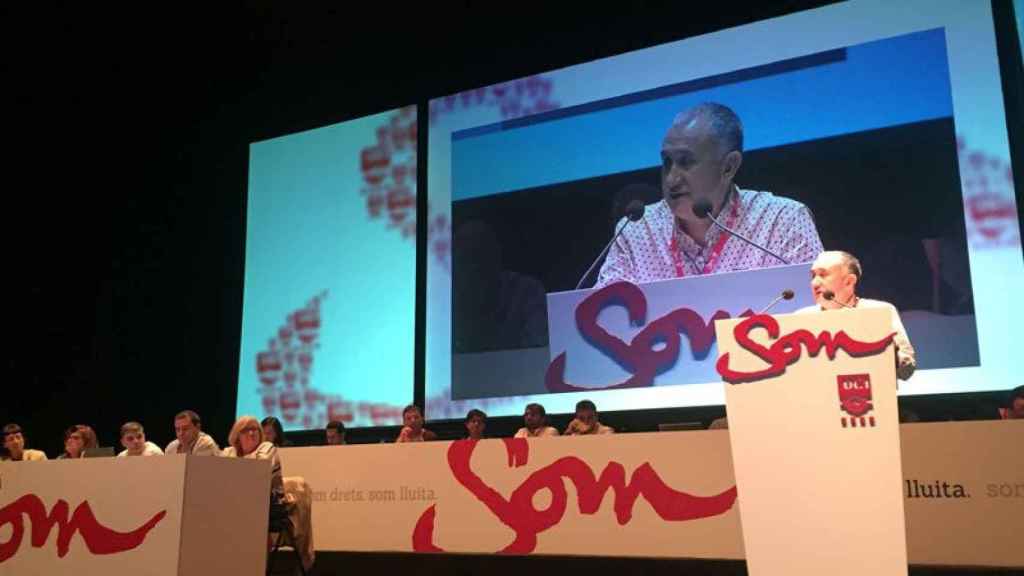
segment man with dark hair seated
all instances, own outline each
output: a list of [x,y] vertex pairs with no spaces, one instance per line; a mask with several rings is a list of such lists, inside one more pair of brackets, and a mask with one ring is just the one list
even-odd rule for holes
[[524,414],[524,420],[525,426],[519,429],[513,437],[518,438],[543,437],[558,436],[559,434],[556,428],[547,425],[547,417],[545,407],[538,403],[530,403],[525,407]]
[[201,420],[198,414],[190,409],[177,413],[174,419],[174,426],[176,439],[169,443],[164,452],[166,455],[183,454],[214,456],[221,456],[221,450],[213,438],[201,430]]
[[1007,400],[1006,406],[999,410],[1002,419],[1024,419],[1024,386],[1019,386],[1012,390]]
[[591,400],[582,400],[577,403],[576,408],[575,417],[569,424],[563,435],[574,435],[607,434],[614,433],[614,429],[604,425],[599,422],[596,406]]
[[403,411],[403,427],[395,443],[432,441],[437,439],[437,435],[431,431],[423,428],[423,417],[420,408],[413,404],[405,407]]
[[343,422],[336,420],[332,420],[327,425],[325,430],[326,444],[329,445],[342,445],[346,444],[346,431]]
[[153,443],[146,440],[143,426],[139,423],[133,421],[123,424],[120,430],[120,437],[121,443],[125,450],[119,453],[117,457],[164,455],[163,450]]
[[24,437],[21,427],[17,424],[11,423],[3,427],[3,450],[0,450],[0,461],[40,461],[47,460],[45,453],[39,450],[29,449],[24,448],[26,443]]
[[479,440],[483,439],[486,426],[487,414],[478,409],[473,409],[468,412],[464,423],[467,433],[467,439]]

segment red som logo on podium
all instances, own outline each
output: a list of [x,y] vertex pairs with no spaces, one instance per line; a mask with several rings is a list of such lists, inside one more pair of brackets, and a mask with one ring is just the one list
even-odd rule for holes
[[870,374],[864,374],[857,374],[837,375],[837,385],[841,411],[851,415],[849,419],[845,416],[841,417],[842,428],[853,427],[874,427],[876,424],[874,416],[864,416],[873,410]]

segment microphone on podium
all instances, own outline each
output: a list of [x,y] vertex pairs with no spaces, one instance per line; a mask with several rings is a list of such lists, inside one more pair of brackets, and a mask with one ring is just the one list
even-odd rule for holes
[[606,254],[612,245],[630,223],[638,221],[643,218],[645,210],[645,206],[640,200],[633,200],[626,206],[625,213],[627,218],[627,222],[619,228],[595,260],[580,279],[575,288],[577,291],[593,270]]
[[731,235],[773,257],[777,260],[786,265],[790,264],[787,260],[766,247],[756,243],[726,226],[713,216],[711,202],[705,199],[695,200],[692,209],[694,215],[701,219],[708,218],[721,229]]
[[835,294],[832,290],[827,290],[822,293],[822,295],[826,300],[838,303],[841,306],[848,309],[854,309],[854,307],[842,302],[835,298]]
[[789,289],[786,289],[773,300],[766,307],[761,310],[758,314],[764,314],[782,300],[791,300],[795,294],[793,290]]

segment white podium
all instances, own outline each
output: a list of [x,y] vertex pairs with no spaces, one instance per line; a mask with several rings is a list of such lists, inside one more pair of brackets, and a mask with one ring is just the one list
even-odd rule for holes
[[41,462],[0,462],[0,574],[24,576],[63,574],[107,576],[114,574],[165,576],[240,574],[257,576],[265,571],[271,469],[268,461],[186,456],[155,456],[151,457],[60,460]]
[[722,320],[716,324],[720,355],[716,366],[725,383],[730,440],[746,556],[750,575],[891,575],[908,573],[895,367],[889,312],[883,308]]

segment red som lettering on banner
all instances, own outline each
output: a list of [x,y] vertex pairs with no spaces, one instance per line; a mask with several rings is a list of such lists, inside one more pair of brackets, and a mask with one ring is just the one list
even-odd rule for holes
[[[610,461],[598,477],[587,463],[574,456],[563,457],[531,474],[507,499],[472,471],[470,463],[477,440],[454,441],[448,451],[448,464],[456,480],[486,506],[499,521],[516,532],[515,540],[499,552],[506,554],[530,554],[536,547],[538,534],[560,523],[568,506],[568,495],[564,480],[569,480],[575,485],[580,513],[591,515],[597,513],[606,492],[610,489],[614,492],[614,508],[618,524],[625,525],[631,521],[635,501],[642,495],[650,504],[658,516],[665,521],[686,521],[715,516],[725,513],[733,506],[736,498],[735,486],[713,496],[696,496],[672,489],[664,483],[651,465],[647,462],[635,469],[627,484],[624,466],[618,462]],[[431,505],[416,522],[412,537],[413,550],[419,552],[444,552],[433,540],[436,505]],[[526,439],[504,439],[509,467],[521,467],[528,463],[529,445]],[[544,510],[535,509],[533,502],[534,495],[543,490],[549,491],[552,496],[551,504]]]
[[[642,290],[630,282],[616,282],[593,293],[578,305],[575,312],[577,329],[586,341],[634,375],[625,381],[605,386],[579,387],[565,382],[566,352],[560,353],[547,368],[545,383],[549,392],[571,392],[645,387],[652,386],[655,376],[672,367],[677,361],[681,347],[681,334],[686,334],[695,360],[704,360],[715,340],[714,321],[730,318],[729,312],[719,310],[707,321],[691,308],[679,308],[651,322],[628,344],[606,330],[597,321],[598,315],[606,308],[618,305],[626,308],[631,325],[641,326],[646,322],[647,300]],[[752,310],[746,310],[741,316],[753,315]],[[653,349],[658,343],[665,344],[659,349]]]
[[0,509],[0,528],[8,524],[12,531],[9,539],[0,545],[0,564],[14,556],[18,551],[25,531],[23,515],[28,516],[31,523],[31,545],[37,549],[45,545],[54,525],[58,525],[57,555],[62,558],[68,553],[71,539],[78,531],[90,553],[96,555],[116,554],[134,549],[141,545],[149,532],[165,517],[166,511],[160,511],[139,528],[129,532],[118,532],[100,524],[94,515],[88,502],[82,502],[68,519],[69,505],[65,500],[59,498],[48,516],[41,498],[33,494],[27,494]]
[[[756,381],[782,375],[788,366],[798,361],[805,346],[810,357],[816,357],[823,347],[829,359],[834,359],[837,351],[842,348],[850,357],[861,357],[879,354],[888,348],[895,334],[891,333],[881,340],[870,342],[864,342],[853,339],[843,331],[832,334],[824,330],[816,336],[808,330],[800,329],[780,337],[780,328],[777,321],[770,315],[755,315],[737,324],[734,328],[734,337],[740,347],[752,353],[770,366],[763,369],[747,372],[730,369],[729,364],[729,353],[722,354],[716,363],[716,369],[724,381],[734,384]],[[768,347],[759,344],[750,337],[750,332],[757,328],[763,328],[775,343]]]

